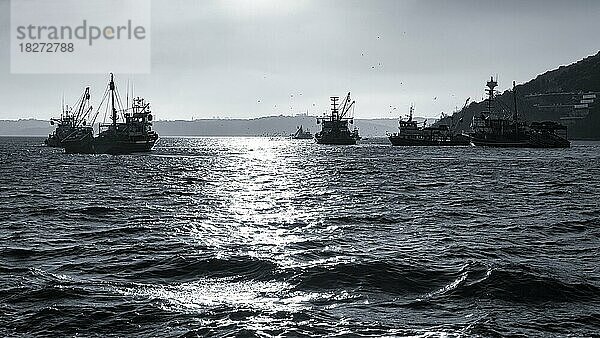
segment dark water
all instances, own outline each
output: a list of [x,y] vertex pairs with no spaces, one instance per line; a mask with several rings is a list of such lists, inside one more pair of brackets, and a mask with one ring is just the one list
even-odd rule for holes
[[162,138],[153,154],[126,156],[64,155],[60,150],[41,147],[39,138],[0,138],[0,336],[234,336],[409,336],[432,337],[477,336],[598,336],[600,329],[600,143],[575,143],[571,149],[547,150],[460,148],[393,148],[381,139],[350,147],[320,146],[311,142],[261,138]]

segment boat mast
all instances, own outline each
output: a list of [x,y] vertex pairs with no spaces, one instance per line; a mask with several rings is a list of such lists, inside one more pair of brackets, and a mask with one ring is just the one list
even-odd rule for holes
[[516,123],[518,118],[517,103],[517,95],[515,81],[513,81],[513,92],[514,106],[514,110],[513,119]]
[[514,107],[513,120],[515,123],[515,131],[516,139],[519,140],[519,128],[517,118],[518,120],[517,103],[516,88],[515,81],[513,81],[513,95]]
[[114,77],[113,73],[111,73],[111,77],[109,85],[109,88],[111,92],[111,96],[112,114],[112,122],[113,128],[116,132],[116,130],[117,112],[115,108],[115,90]]
[[74,120],[73,122],[74,124],[78,124],[81,118],[82,120],[84,116],[84,110],[87,100],[89,100],[90,96],[89,91],[89,87],[86,87],[84,93],[81,98],[81,101],[77,109],[77,114],[78,115],[74,116]]

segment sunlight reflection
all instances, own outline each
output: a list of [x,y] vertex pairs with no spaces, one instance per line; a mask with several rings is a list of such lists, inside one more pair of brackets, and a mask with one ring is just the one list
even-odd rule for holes
[[270,311],[285,311],[294,312],[309,307],[308,302],[319,295],[315,293],[291,292],[292,286],[285,282],[273,281],[237,281],[227,278],[204,278],[197,281],[175,285],[157,285],[141,284],[135,287],[125,289],[121,293],[136,297],[147,298],[164,301],[165,309],[184,312],[191,311],[201,311],[219,307],[243,308]]
[[[202,196],[196,200],[188,199],[177,212],[177,220],[185,220],[176,224],[174,234],[185,245],[195,246],[202,251],[209,250],[211,255],[220,259],[227,259],[238,256],[244,256],[275,263],[280,269],[290,269],[314,266],[332,266],[349,261],[348,249],[335,242],[346,229],[337,225],[327,224],[322,215],[327,214],[328,205],[311,202],[314,195],[327,194],[328,184],[319,185],[320,178],[306,172],[306,153],[298,151],[298,146],[283,138],[246,137],[212,140],[212,148],[227,147],[226,157],[216,157],[211,165],[220,168],[216,170],[207,167],[201,180],[207,184],[191,186],[191,196]],[[307,187],[310,178],[314,182]]]
[[[220,258],[238,254],[275,261],[280,265],[287,266],[295,264],[293,256],[299,253],[298,244],[322,237],[324,231],[331,236],[331,230],[319,228],[321,220],[314,216],[319,214],[319,208],[309,208],[299,203],[303,200],[302,194],[306,193],[298,163],[302,163],[303,154],[296,154],[297,147],[290,147],[290,140],[250,137],[244,138],[227,139],[227,144],[234,159],[228,158],[221,162],[224,166],[219,169],[226,175],[212,176],[213,170],[205,180],[215,185],[209,192],[212,203],[210,209],[219,211],[212,212],[210,218],[198,217],[186,223],[177,235],[187,234],[205,246],[217,249],[215,254]],[[188,216],[192,214],[201,215],[197,210],[182,209],[181,213]]]

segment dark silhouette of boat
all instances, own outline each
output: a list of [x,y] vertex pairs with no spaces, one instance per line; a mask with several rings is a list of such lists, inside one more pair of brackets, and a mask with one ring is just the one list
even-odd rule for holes
[[304,130],[302,125],[300,125],[299,127],[298,125],[297,131],[292,135],[292,139],[312,139],[313,137],[313,136],[311,132],[307,130]]
[[60,118],[52,118],[50,121],[51,126],[56,124],[56,129],[48,137],[44,142],[47,147],[63,147],[63,141],[67,138],[87,133],[93,127],[88,126],[87,123],[92,108],[90,104],[90,96],[89,87],[86,87],[84,92],[75,105],[76,109],[74,111],[72,107],[63,105],[63,106]]
[[[339,97],[335,96],[330,98],[332,103],[332,107],[330,115],[317,118],[317,123],[322,125],[321,131],[316,133],[315,136],[316,141],[320,144],[339,145],[354,145],[360,138],[357,127],[350,131],[349,125],[353,123],[353,117],[351,117],[349,113],[354,106],[355,101],[351,102],[350,93],[348,93],[342,104],[338,104]],[[341,109],[337,108],[341,105]]]
[[405,121],[401,118],[399,121],[398,133],[391,134],[388,137],[393,146],[464,146],[469,145],[469,138],[462,135],[458,135],[452,132],[448,125],[426,126],[426,120],[421,127],[413,118],[414,106],[410,106],[408,119]]
[[[109,84],[96,115],[96,118],[105,100],[108,100],[106,105],[110,112],[111,123],[104,123],[99,125],[99,134],[95,137],[91,128],[86,133],[74,135],[65,139],[63,145],[66,153],[103,154],[126,154],[140,152],[148,152],[153,148],[158,138],[158,134],[152,130],[152,116],[149,103],[146,103],[144,99],[137,97],[132,100],[132,106],[123,109],[114,80],[113,74],[111,74]],[[124,122],[117,122],[120,120]]]
[[478,117],[474,115],[471,125],[472,131],[469,135],[470,141],[473,145],[479,146],[498,147],[518,147],[541,148],[566,148],[570,147],[570,143],[567,138],[567,127],[554,121],[528,122],[520,118],[517,110],[516,87],[513,81],[513,88],[514,108],[511,116],[504,116],[495,110],[495,104],[500,101],[495,100],[495,89],[497,82],[492,78],[487,83],[487,109]]

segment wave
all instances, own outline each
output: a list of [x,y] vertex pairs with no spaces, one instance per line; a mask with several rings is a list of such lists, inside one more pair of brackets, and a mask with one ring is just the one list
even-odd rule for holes
[[[151,229],[147,226],[141,225],[131,225],[125,226],[119,225],[121,226],[101,227],[95,228],[88,231],[80,231],[73,235],[73,236],[77,238],[100,239],[106,238],[127,235],[131,235],[139,233],[146,233]],[[116,252],[122,249],[116,248],[112,248],[111,251]],[[131,251],[133,249],[129,247],[123,250]],[[128,217],[127,221],[132,221],[132,219]]]
[[89,215],[101,215],[114,213],[118,211],[118,209],[112,207],[100,206],[87,206],[89,207],[84,207],[76,209],[74,211],[82,214]]
[[545,196],[561,196],[568,195],[572,194],[572,192],[567,190],[553,189],[551,190],[546,190],[535,193],[534,196],[542,197]]
[[29,215],[34,216],[44,216],[57,215],[63,213],[63,210],[62,210],[58,208],[47,206],[49,207],[44,207],[32,208],[30,212],[29,211]]
[[576,283],[564,281],[544,273],[535,271],[526,267],[505,267],[503,268],[493,268],[486,271],[484,277],[480,278],[482,271],[466,271],[466,277],[458,287],[452,289],[449,296],[464,298],[495,299],[521,303],[553,302],[596,301],[600,299],[600,286],[583,282]]
[[596,301],[600,299],[600,287],[586,282],[566,282],[552,276],[526,268],[499,267],[491,268],[479,263],[469,263],[459,270],[437,269],[388,261],[390,262],[376,262],[340,264],[330,268],[315,268],[304,270],[297,288],[315,290],[349,288],[359,288],[365,291],[382,291],[393,294],[416,294],[416,301],[425,301],[442,298],[462,298],[497,299],[515,302],[543,302]]
[[99,206],[90,206],[74,208],[60,208],[52,206],[43,206],[41,207],[31,208],[27,215],[34,216],[42,216],[63,215],[71,213],[77,215],[81,215],[96,216],[109,214],[114,213],[118,211],[118,209],[113,207]]
[[330,218],[328,220],[333,223],[350,224],[371,224],[375,223],[384,224],[395,224],[409,221],[413,219],[412,217],[395,217],[388,215],[382,215],[372,214],[370,215],[358,215],[342,216]]
[[33,256],[37,254],[37,250],[36,250],[29,248],[10,247],[6,247],[1,249],[2,257],[7,258],[5,257],[18,258],[28,258]]
[[322,267],[305,269],[302,273],[302,277],[297,287],[303,289],[321,289],[360,288],[367,290],[378,290],[394,294],[421,293],[427,292],[433,288],[440,287],[456,276],[456,272],[441,269],[437,270],[401,263],[389,261],[377,261],[373,262],[339,264],[330,268]]
[[562,233],[566,233],[583,232],[589,230],[595,230],[597,229],[596,225],[600,223],[600,217],[594,217],[584,220],[575,220],[563,221],[552,224],[548,227],[554,232]]
[[7,257],[19,259],[28,259],[30,260],[35,258],[46,259],[54,257],[58,257],[62,258],[71,255],[77,255],[83,253],[84,249],[80,246],[65,246],[61,247],[55,247],[33,248],[11,247],[7,247],[0,249],[0,252],[3,257]]
[[430,188],[441,187],[446,186],[450,184],[449,182],[426,182],[424,183],[416,183],[415,186],[421,188]]
[[134,271],[139,271],[132,274],[134,279],[141,280],[154,279],[169,280],[171,279],[179,282],[208,276],[215,277],[244,276],[245,278],[258,280],[272,277],[278,268],[276,264],[268,261],[244,257],[222,259],[214,258],[187,258],[179,255],[174,257],[160,260],[145,260],[133,263],[127,266],[120,266],[121,270],[123,268]]

